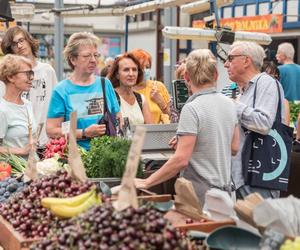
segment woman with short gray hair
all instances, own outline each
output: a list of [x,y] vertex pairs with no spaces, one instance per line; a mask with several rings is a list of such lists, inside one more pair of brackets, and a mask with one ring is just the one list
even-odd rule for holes
[[32,82],[34,74],[30,60],[18,55],[12,55],[8,54],[2,60],[0,66],[0,80],[3,81],[6,87],[4,96],[0,100],[0,118],[1,122],[0,131],[0,138],[1,142],[0,149],[0,153],[12,153],[26,158],[27,157],[32,146],[32,140],[30,143],[30,134],[34,134],[36,131],[36,124],[33,113],[31,102],[21,97],[24,91],[29,91],[32,86]]
[[188,87],[192,94],[183,108],[181,113],[176,137],[171,140],[170,145],[176,148],[175,154],[156,172],[146,179],[136,179],[136,186],[142,188],[148,188],[165,181],[175,176],[180,170],[182,176],[192,182],[200,203],[203,205],[206,191],[212,188],[220,189],[230,193],[231,189],[231,154],[235,154],[238,150],[239,146],[239,135],[237,127],[237,118],[233,101],[226,97],[216,91],[216,82],[218,75],[216,64],[216,59],[210,51],[206,49],[200,49],[191,52],[186,60],[185,80]]
[[[94,74],[99,56],[98,49],[98,39],[94,34],[84,32],[74,33],[69,39],[64,52],[65,57],[73,71],[69,77],[58,84],[53,91],[49,107],[46,127],[48,136],[53,138],[63,136],[62,123],[70,120],[70,113],[77,110],[77,128],[76,135],[78,144],[88,150],[90,147],[90,141],[92,138],[105,135],[107,127],[103,124],[98,124],[104,114],[104,102],[106,102],[108,108],[111,113],[121,118],[119,105],[113,88],[111,82],[107,79],[102,79]],[[104,100],[104,93],[102,87],[101,80],[103,80],[106,98]]]

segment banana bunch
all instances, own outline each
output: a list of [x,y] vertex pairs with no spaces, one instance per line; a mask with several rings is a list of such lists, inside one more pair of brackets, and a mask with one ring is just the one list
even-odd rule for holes
[[50,209],[50,211],[54,214],[59,217],[66,218],[70,218],[78,215],[83,212],[87,210],[92,206],[97,204],[101,204],[101,200],[98,196],[95,188],[94,188],[89,191],[80,195],[74,197],[68,198],[51,198],[53,197],[43,198],[41,201],[43,207]]

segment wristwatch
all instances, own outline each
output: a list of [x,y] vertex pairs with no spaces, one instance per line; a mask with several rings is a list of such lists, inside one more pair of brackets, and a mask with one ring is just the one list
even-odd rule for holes
[[82,138],[83,140],[88,139],[86,135],[85,134],[85,129],[83,127],[82,132]]

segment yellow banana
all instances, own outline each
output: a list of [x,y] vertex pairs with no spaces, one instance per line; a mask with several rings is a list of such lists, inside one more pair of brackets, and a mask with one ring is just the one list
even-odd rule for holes
[[51,212],[57,216],[59,217],[66,218],[70,218],[76,216],[90,208],[91,206],[102,203],[101,202],[101,201],[96,193],[94,192],[92,195],[81,204],[77,206],[73,207],[75,206],[59,205],[52,205],[50,208]]
[[89,191],[84,193],[77,196],[72,197],[68,198],[55,198],[51,197],[43,198],[41,201],[42,206],[46,208],[50,208],[53,205],[62,205],[73,206],[75,207],[81,204],[86,200],[93,194],[95,193],[95,188],[93,188]]

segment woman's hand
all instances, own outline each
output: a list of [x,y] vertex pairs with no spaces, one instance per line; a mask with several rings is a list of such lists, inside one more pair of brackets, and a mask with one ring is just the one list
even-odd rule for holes
[[169,141],[168,145],[173,149],[176,150],[177,146],[178,140],[177,136],[175,136]]
[[29,154],[31,149],[33,149],[33,145],[34,147],[33,143],[30,143],[28,144],[22,148],[19,149],[19,152],[17,152],[18,155],[25,156]]
[[106,125],[104,124],[99,124],[101,125],[95,124],[92,125],[85,129],[85,136],[89,138],[93,138],[99,136],[104,135],[106,131]]
[[155,102],[161,109],[166,106],[166,104],[162,96],[159,92],[157,87],[153,87],[150,93],[151,100]]

